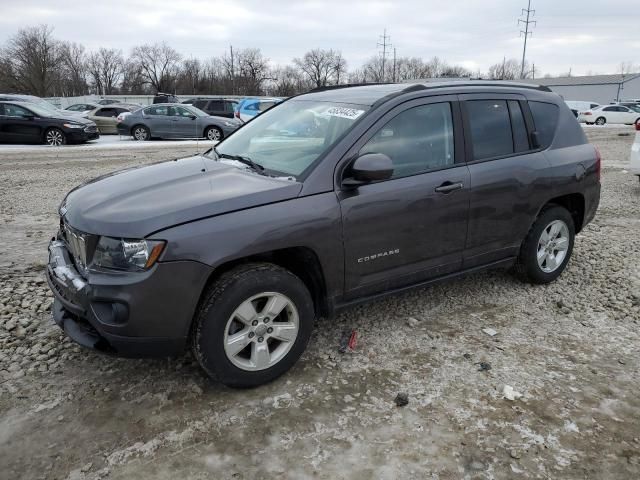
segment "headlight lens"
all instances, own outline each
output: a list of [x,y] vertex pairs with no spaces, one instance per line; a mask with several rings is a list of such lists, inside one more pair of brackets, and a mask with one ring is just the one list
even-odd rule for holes
[[225,120],[224,124],[225,126],[232,127],[236,126],[239,124],[232,122],[226,122]]
[[103,268],[130,271],[140,271],[145,270],[153,266],[164,249],[165,241],[125,239],[105,237],[100,238],[95,250],[92,261],[92,266]]
[[67,128],[76,129],[81,129],[85,127],[85,125],[79,124],[68,123],[64,123],[63,126]]

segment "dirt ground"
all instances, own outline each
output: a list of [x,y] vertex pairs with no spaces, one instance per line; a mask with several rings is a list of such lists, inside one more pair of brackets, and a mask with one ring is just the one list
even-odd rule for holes
[[[190,356],[155,361],[118,359],[83,350],[66,340],[50,318],[51,297],[42,276],[48,239],[57,227],[56,208],[66,191],[82,181],[113,170],[189,154],[196,147],[165,144],[143,150],[0,152],[0,477],[4,479],[437,479],[640,479],[640,183],[625,170],[633,137],[631,129],[591,128],[587,133],[603,154],[603,193],[597,218],[577,238],[573,258],[559,281],[547,286],[523,285],[506,272],[483,273],[353,308],[332,319],[319,319],[308,350],[294,369],[273,384],[251,390],[232,390],[207,380]],[[359,339],[354,353],[337,353],[342,332],[357,329]],[[408,393],[409,404],[399,408],[393,401],[399,391]],[[505,399],[505,385],[522,395]],[[498,333],[492,337],[482,330],[489,327]]]

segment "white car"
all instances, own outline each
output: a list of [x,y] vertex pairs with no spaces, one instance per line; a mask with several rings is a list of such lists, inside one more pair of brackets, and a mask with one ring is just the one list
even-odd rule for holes
[[635,123],[636,134],[634,143],[632,146],[630,160],[630,170],[632,174],[636,175],[640,178],[640,120]]
[[581,123],[601,125],[605,125],[606,123],[617,124],[624,124],[633,125],[640,117],[640,109],[633,107],[629,107],[618,105],[608,105],[606,106],[601,106],[588,110],[579,113],[578,120]]

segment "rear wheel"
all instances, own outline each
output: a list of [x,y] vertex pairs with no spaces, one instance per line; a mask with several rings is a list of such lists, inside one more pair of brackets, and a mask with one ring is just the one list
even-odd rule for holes
[[292,367],[306,348],[311,332],[315,316],[311,295],[302,281],[290,272],[273,264],[253,263],[240,266],[224,274],[207,291],[195,320],[192,336],[192,346],[194,354],[203,368],[211,377],[231,387],[251,387],[270,382],[284,373]]
[[60,146],[66,144],[66,137],[63,131],[57,128],[49,128],[45,133],[44,141],[47,145],[54,146]]
[[150,140],[151,136],[149,129],[146,126],[142,125],[137,125],[132,128],[132,135],[135,140],[139,141],[143,141]]
[[599,117],[595,120],[595,124],[601,126],[606,124],[606,119],[603,117]]
[[215,141],[219,141],[223,139],[223,134],[222,130],[217,127],[208,127],[205,131],[204,137],[205,136],[208,140]]
[[551,206],[544,209],[535,221],[522,245],[516,266],[516,271],[521,279],[532,283],[543,284],[553,281],[564,271],[572,253],[575,236],[575,228],[572,216],[565,208],[558,206]]

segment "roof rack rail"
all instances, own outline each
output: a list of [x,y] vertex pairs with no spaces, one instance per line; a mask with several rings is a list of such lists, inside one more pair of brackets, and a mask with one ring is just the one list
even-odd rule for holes
[[370,83],[355,83],[347,84],[327,85],[315,88],[305,93],[313,93],[336,89],[345,88],[365,86],[379,85],[383,85],[392,84],[391,82],[374,82]]

